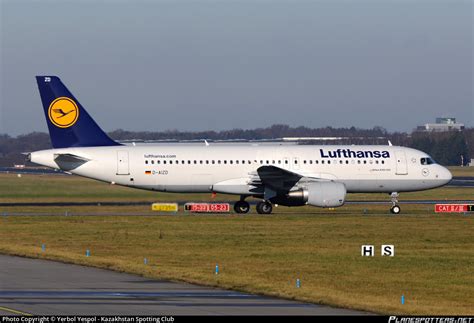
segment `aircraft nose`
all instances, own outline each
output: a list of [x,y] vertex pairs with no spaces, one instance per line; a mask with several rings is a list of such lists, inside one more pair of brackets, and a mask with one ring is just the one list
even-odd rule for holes
[[452,174],[451,173],[447,168],[440,166],[439,174],[439,179],[441,180],[446,184],[450,182],[452,178]]

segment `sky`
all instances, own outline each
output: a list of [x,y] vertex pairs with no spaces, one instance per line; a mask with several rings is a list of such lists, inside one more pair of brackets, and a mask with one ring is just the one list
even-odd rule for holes
[[473,69],[473,0],[464,0],[197,0],[117,1],[61,0],[0,0],[0,132],[16,136],[34,131],[48,132],[34,75],[57,75],[105,131],[120,129],[135,131],[250,129],[278,124],[314,127],[383,127],[391,131],[409,131],[440,116],[451,116],[470,127],[474,126]]

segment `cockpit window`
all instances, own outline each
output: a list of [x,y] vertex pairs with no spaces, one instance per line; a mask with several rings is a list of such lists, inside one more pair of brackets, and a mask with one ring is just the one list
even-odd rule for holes
[[424,157],[426,158],[421,158],[420,162],[421,162],[422,165],[428,165],[435,164],[435,162],[432,158],[428,157]]

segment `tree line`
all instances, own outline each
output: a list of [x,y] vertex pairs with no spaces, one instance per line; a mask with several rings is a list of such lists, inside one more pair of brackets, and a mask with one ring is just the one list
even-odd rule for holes
[[[269,127],[246,130],[247,129],[237,129],[218,131],[208,131],[192,132],[173,130],[158,132],[139,132],[127,131],[119,129],[108,134],[112,139],[120,141],[128,141],[201,140],[205,139],[217,141],[222,140],[226,141],[239,140],[268,140],[289,137],[331,137],[333,140],[308,140],[300,143],[309,144],[387,144],[389,139],[395,145],[410,147],[426,152],[442,165],[460,165],[462,160],[466,165],[474,155],[474,128],[467,128],[462,131],[438,132],[415,132],[411,133],[397,132],[389,132],[381,127],[375,127],[371,129],[362,129],[353,127],[343,128],[323,127],[325,128],[291,127],[287,125],[274,125]],[[49,135],[45,133],[35,132],[29,134],[12,137],[6,134],[0,135],[0,167],[10,167],[16,164],[25,164],[25,156],[21,153],[51,148]]]

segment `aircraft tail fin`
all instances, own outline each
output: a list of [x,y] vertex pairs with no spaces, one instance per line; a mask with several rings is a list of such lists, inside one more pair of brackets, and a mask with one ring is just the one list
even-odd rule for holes
[[42,102],[52,144],[54,148],[80,147],[101,146],[114,146],[120,144],[112,140],[97,124],[91,117],[84,108],[61,81],[57,76],[36,76],[38,86]]

